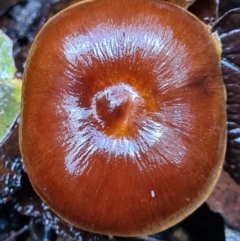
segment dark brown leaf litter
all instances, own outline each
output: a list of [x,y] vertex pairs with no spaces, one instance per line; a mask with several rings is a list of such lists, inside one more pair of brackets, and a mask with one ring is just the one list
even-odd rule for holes
[[228,128],[228,141],[227,146],[226,161],[224,167],[229,173],[234,180],[240,184],[240,9],[236,9],[229,12],[219,20],[215,23],[213,28],[218,34],[220,38],[223,47],[222,58],[221,62],[223,78],[226,86],[227,96],[227,114],[228,118],[227,122]]
[[211,209],[216,211],[220,213],[224,218],[226,221],[228,225],[237,230],[240,230],[240,189],[238,184],[231,178],[227,172],[223,171],[220,178],[218,183],[211,195],[208,199],[207,202],[211,208]]
[[[35,240],[43,239],[44,233],[46,233],[51,236],[54,236],[54,234],[59,235],[67,239],[74,240],[83,240],[89,241],[87,240],[99,241],[104,239],[104,237],[100,235],[95,234],[83,231],[65,222],[53,213],[46,204],[41,201],[37,196],[32,195],[31,197],[27,198],[22,198],[15,206],[15,210],[19,213],[25,216],[31,217],[29,224],[29,230],[32,236],[36,236]],[[48,238],[49,241],[53,239]]]
[[196,2],[191,6],[190,6],[188,10],[198,17],[200,19],[207,24],[211,24],[215,21],[217,17],[217,13],[218,7],[217,0],[196,0]]
[[0,15],[4,14],[7,10],[16,4],[19,0],[10,0],[6,1],[1,1],[0,4]]
[[14,193],[15,192],[21,188],[21,182],[23,166],[22,160],[19,156],[14,158],[8,158],[4,160],[4,164],[0,169],[0,203],[3,204],[8,202],[11,198]]
[[219,11],[218,11],[220,16],[224,15],[227,12],[235,8],[240,8],[240,1],[238,0],[220,0],[219,3]]
[[227,114],[228,136],[227,149],[224,167],[224,169],[229,173],[223,172],[218,183],[208,201],[207,201],[212,209],[220,213],[225,219],[228,225],[240,231],[240,175],[240,9],[234,9],[227,13],[214,24],[213,30],[217,32],[221,41],[223,50],[221,63],[223,78],[226,86],[227,98]]
[[15,192],[21,188],[21,180],[23,173],[23,169],[24,169],[23,165],[22,160],[20,157],[20,152],[18,142],[18,121],[20,120],[17,120],[9,136],[6,140],[2,146],[0,146],[0,205],[6,203],[11,200]]
[[21,215],[14,210],[14,206],[11,201],[3,206],[0,206],[0,240],[2,241],[7,239],[14,233],[20,230],[27,225],[28,221],[28,217]]

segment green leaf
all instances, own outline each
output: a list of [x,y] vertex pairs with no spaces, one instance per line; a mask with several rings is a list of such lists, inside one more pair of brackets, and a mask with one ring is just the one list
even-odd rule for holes
[[0,30],[0,144],[8,134],[18,115],[20,110],[21,92],[22,81],[15,78],[15,74],[16,70],[13,57],[12,56],[12,41]]
[[12,49],[13,45],[11,39],[8,37],[0,30],[0,79],[13,79],[15,74],[16,70],[12,53]]

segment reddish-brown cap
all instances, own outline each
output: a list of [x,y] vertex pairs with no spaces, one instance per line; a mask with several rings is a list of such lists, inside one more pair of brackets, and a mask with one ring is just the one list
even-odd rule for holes
[[24,75],[23,95],[21,115],[20,138],[21,151],[31,183],[38,194],[57,214],[70,223],[86,230],[98,233],[130,236],[154,233],[164,229],[183,219],[204,201],[212,189],[221,170],[225,150],[226,132],[225,93],[219,64],[220,52],[215,35],[195,17],[179,7],[157,0],[99,0],[82,2],[60,13],[50,20],[41,31],[32,45]]

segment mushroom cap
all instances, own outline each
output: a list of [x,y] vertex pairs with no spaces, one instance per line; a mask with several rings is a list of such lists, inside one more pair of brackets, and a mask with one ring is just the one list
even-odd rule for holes
[[61,217],[68,222],[87,231],[123,236],[132,236],[155,233],[179,222],[197,208],[206,198],[211,191],[221,170],[225,152],[226,134],[226,119],[225,92],[220,69],[220,54],[218,42],[207,26],[186,11],[174,5],[157,0],[99,0],[81,2],[59,13],[48,22],[35,39],[28,57],[24,77],[21,114],[20,135],[21,153],[31,182],[38,195]]

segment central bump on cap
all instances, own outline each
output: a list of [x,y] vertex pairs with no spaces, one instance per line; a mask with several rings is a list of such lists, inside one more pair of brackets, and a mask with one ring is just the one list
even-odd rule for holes
[[124,135],[124,134],[131,126],[132,120],[141,109],[142,111],[144,102],[143,100],[137,91],[127,84],[123,83],[108,87],[101,91],[97,92],[93,98],[92,107],[95,119],[99,122],[102,128],[107,128],[108,130],[115,129],[112,133],[110,132],[111,135],[120,136]]

